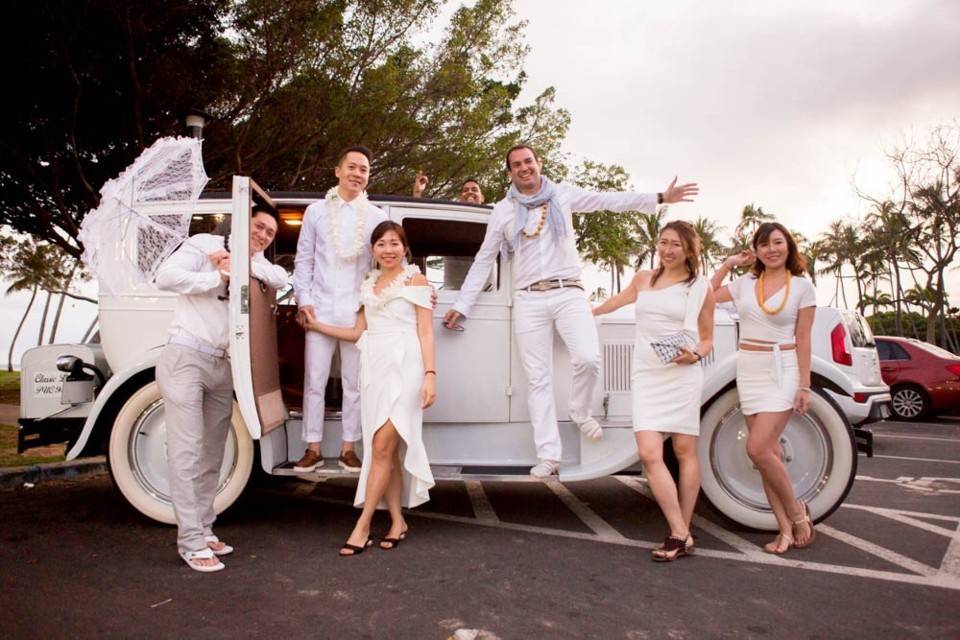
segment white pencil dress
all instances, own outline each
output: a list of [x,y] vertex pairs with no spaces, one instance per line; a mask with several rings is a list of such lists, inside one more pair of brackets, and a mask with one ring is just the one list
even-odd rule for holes
[[662,363],[651,345],[652,341],[683,331],[690,337],[692,346],[699,341],[698,324],[699,314],[706,298],[708,285],[704,276],[700,276],[691,284],[679,283],[661,289],[638,291],[636,305],[636,333],[631,378],[633,416],[632,421],[634,431],[654,431],[698,436],[700,431],[700,410],[703,370],[700,364],[686,364]]

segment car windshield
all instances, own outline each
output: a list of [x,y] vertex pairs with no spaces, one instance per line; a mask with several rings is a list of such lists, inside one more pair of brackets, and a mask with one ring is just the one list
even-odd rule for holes
[[932,344],[918,340],[910,340],[911,344],[916,347],[924,350],[932,354],[941,358],[955,360],[960,358],[960,357],[944,349]]

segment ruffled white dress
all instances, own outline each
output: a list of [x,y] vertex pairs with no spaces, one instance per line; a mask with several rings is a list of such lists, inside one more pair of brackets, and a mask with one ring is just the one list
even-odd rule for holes
[[631,376],[633,431],[653,431],[698,436],[700,431],[700,407],[703,382],[703,368],[698,364],[662,363],[651,345],[653,341],[681,332],[686,332],[693,346],[699,341],[698,318],[707,294],[708,283],[703,276],[699,276],[691,283],[679,283],[661,289],[638,291],[636,303],[636,335]]
[[[377,430],[390,420],[401,438],[399,456],[402,464],[403,486],[401,498],[403,507],[414,507],[427,501],[434,481],[422,438],[421,388],[424,378],[424,364],[417,330],[416,307],[432,308],[430,286],[406,286],[404,282],[419,273],[419,268],[410,265],[377,295],[373,287],[381,272],[373,270],[361,286],[361,299],[368,327],[356,344],[360,351],[360,367],[359,371],[363,458],[354,506],[362,506],[365,501],[365,491],[372,460],[372,441]],[[382,500],[377,508],[387,508]]]

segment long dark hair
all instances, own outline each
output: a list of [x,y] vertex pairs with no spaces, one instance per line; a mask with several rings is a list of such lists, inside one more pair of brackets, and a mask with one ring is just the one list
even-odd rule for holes
[[400,224],[387,220],[378,224],[374,229],[372,233],[370,242],[371,248],[387,233],[391,231],[395,232],[402,244],[405,250],[405,254],[408,261],[412,261],[412,256],[409,243],[404,230]]
[[[794,276],[802,276],[806,274],[806,261],[800,253],[796,242],[791,233],[781,224],[777,222],[765,222],[760,225],[753,236],[752,245],[755,255],[759,244],[768,242],[773,232],[778,231],[782,233],[785,238],[788,248],[788,254],[785,265],[787,270]],[[754,262],[751,272],[756,278],[762,274],[766,267],[758,257]]]
[[[685,281],[688,285],[698,277],[700,262],[701,242],[694,226],[690,223],[679,219],[668,223],[661,229],[658,239],[668,230],[673,230],[679,235],[685,256],[685,263],[688,273],[688,277]],[[664,271],[664,267],[661,263],[651,276],[650,286],[653,286]]]

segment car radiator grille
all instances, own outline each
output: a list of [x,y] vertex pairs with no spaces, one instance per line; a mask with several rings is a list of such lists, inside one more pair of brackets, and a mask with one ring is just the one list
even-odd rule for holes
[[[634,351],[634,342],[604,342],[603,347],[603,393],[621,393],[630,391],[631,373],[632,360]],[[708,367],[715,362],[714,352],[712,352],[702,359],[702,366]]]

